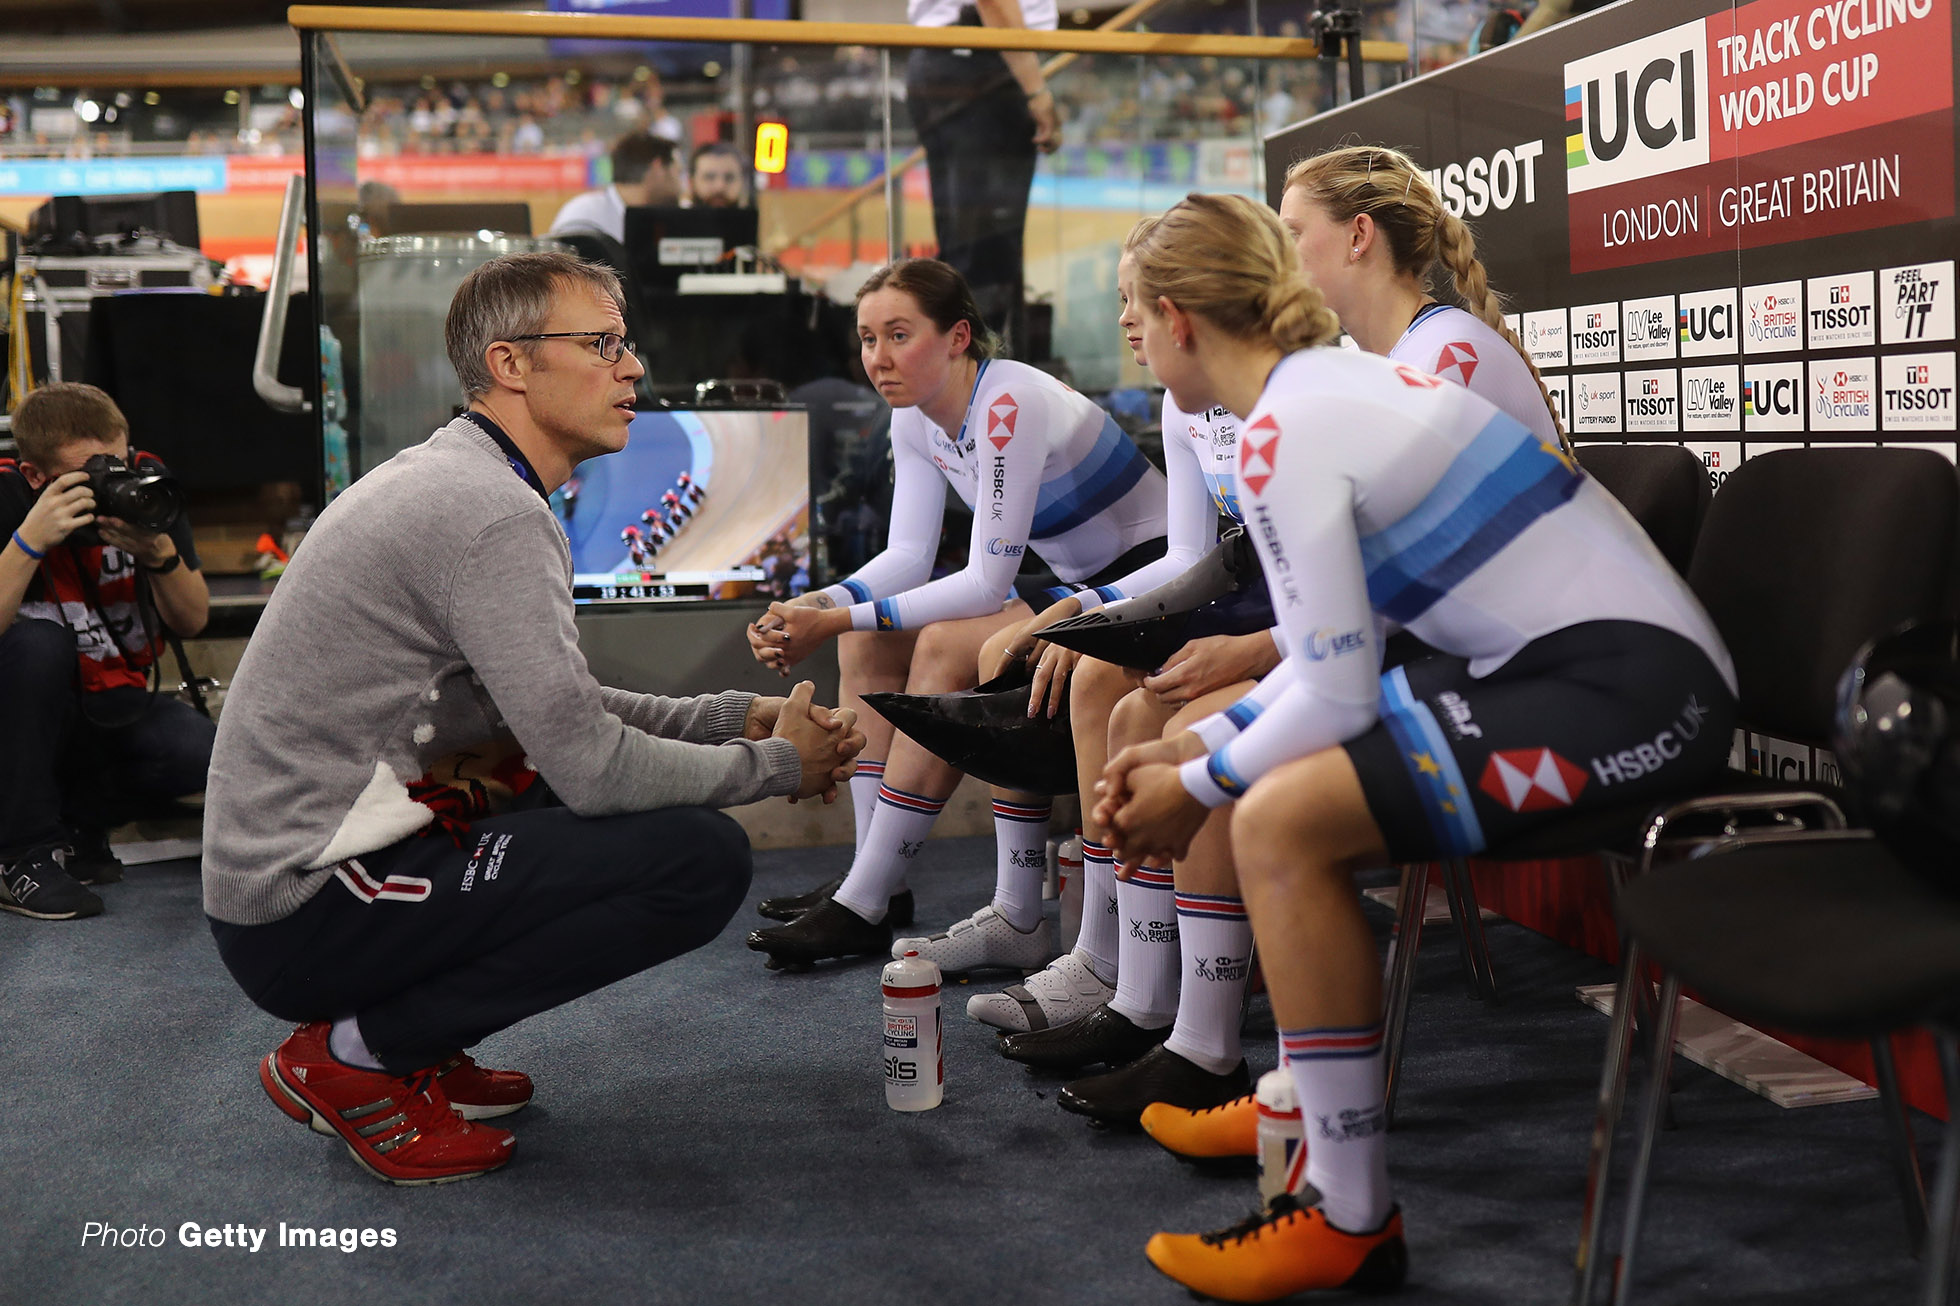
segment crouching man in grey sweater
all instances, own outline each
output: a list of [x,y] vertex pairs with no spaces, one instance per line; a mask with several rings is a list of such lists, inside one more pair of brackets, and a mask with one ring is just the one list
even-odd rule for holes
[[447,346],[469,404],[465,415],[366,475],[326,509],[282,578],[239,668],[221,720],[207,787],[203,901],[223,960],[255,1004],[301,1027],[260,1063],[262,1086],[286,1115],[341,1138],[362,1166],[396,1184],[438,1183],[482,1174],[509,1159],[513,1136],[476,1121],[517,1110],[532,1097],[527,1076],[479,1067],[463,1050],[503,1028],[702,945],[718,934],[746,895],[751,862],[744,832],[716,808],[776,795],[831,798],[864,741],[851,712],[812,707],[808,682],[783,700],[735,693],[671,700],[600,687],[576,644],[567,542],[545,499],[583,459],[624,448],[639,365],[626,341],[617,277],[568,255],[532,254],[493,260],[466,277],[447,315]]

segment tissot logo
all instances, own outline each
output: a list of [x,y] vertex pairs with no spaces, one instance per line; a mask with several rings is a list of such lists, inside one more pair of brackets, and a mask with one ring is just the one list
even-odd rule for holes
[[1873,345],[1876,340],[1874,313],[1874,278],[1870,272],[1832,278],[1815,278],[1808,282],[1807,345],[1812,349]]
[[1951,431],[1955,429],[1955,359],[1952,353],[1889,356],[1881,360],[1882,425],[1885,430],[1922,430]]
[[1706,163],[1709,157],[1705,52],[1708,47],[1704,23],[1699,20],[1565,65],[1565,112],[1567,127],[1568,194],[1573,194]]
[[1620,339],[1619,305],[1614,303],[1574,307],[1571,315],[1570,354],[1573,365],[1578,366],[1618,362]]
[[1679,427],[1679,408],[1677,392],[1677,374],[1671,369],[1651,372],[1628,372],[1624,375],[1625,403],[1625,429],[1630,432],[1673,432]]

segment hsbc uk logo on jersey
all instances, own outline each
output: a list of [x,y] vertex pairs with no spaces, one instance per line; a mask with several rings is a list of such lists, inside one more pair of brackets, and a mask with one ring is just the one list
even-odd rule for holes
[[1571,807],[1588,784],[1587,772],[1548,748],[1495,750],[1489,757],[1478,787],[1492,799],[1515,814]]
[[1435,365],[1431,370],[1435,375],[1459,383],[1468,389],[1479,362],[1477,351],[1473,344],[1459,341],[1446,344],[1439,352]]
[[1241,459],[1239,480],[1255,497],[1260,494],[1276,472],[1276,455],[1281,431],[1270,413],[1248,427],[1240,446]]
[[1013,437],[1018,416],[1018,404],[1010,394],[1004,392],[989,404],[986,435],[997,450],[1003,450]]
[[1880,343],[1887,344],[1951,340],[1955,338],[1955,321],[1953,285],[1955,262],[1951,260],[1880,270],[1878,299]]

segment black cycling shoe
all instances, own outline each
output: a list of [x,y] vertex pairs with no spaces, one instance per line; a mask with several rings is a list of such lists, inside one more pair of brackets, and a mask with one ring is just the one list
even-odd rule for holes
[[1152,1030],[1144,1030],[1106,1005],[1064,1024],[1045,1029],[1009,1034],[999,1039],[999,1052],[1009,1059],[1043,1069],[1076,1070],[1098,1064],[1125,1066],[1168,1038],[1172,1025]]
[[1125,1067],[1066,1085],[1058,1098],[1062,1108],[1106,1125],[1137,1128],[1142,1111],[1152,1103],[1161,1102],[1191,1110],[1201,1110],[1240,1098],[1252,1091],[1249,1073],[1245,1060],[1224,1075],[1210,1072],[1160,1044]]
[[[846,877],[841,876],[803,893],[761,900],[756,907],[758,914],[768,919],[789,922],[833,896],[842,885]],[[896,928],[910,926],[914,918],[914,898],[911,890],[905,890],[892,897],[888,905],[886,921]]]
[[893,927],[889,920],[876,923],[868,922],[849,909],[827,898],[789,924],[750,932],[746,944],[753,950],[769,953],[771,969],[801,967],[821,960],[869,955],[889,957],[893,940]]

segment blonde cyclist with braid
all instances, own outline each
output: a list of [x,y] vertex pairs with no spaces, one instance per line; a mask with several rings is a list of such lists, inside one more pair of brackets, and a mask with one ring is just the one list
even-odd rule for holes
[[[1157,995],[1153,1002],[1118,1000],[1074,1022],[1007,1038],[1003,1054],[1052,1069],[1084,1069],[1100,1063],[1118,1068],[1067,1084],[1059,1098],[1064,1108],[1108,1124],[1138,1124],[1172,1152],[1199,1158],[1254,1154],[1256,1115],[1237,1033],[1250,966],[1251,930],[1239,892],[1229,839],[1229,812],[1221,810],[1201,830],[1169,878],[1153,872],[1125,880],[1125,897],[1138,898],[1161,879],[1162,910],[1125,915],[1116,967],[1124,994]],[[1358,346],[1469,389],[1557,447],[1564,439],[1541,380],[1504,319],[1468,227],[1445,209],[1428,180],[1404,154],[1384,148],[1351,146],[1315,156],[1290,168],[1278,213],[1308,276]],[[1132,743],[1180,734],[1192,724],[1229,708],[1249,718],[1255,705],[1236,706],[1262,677],[1270,687],[1289,677],[1271,633],[1194,642],[1111,713],[1110,756]],[[1440,302],[1430,294],[1431,272],[1440,266],[1462,307]],[[1147,929],[1152,920],[1177,922],[1174,932]]]

